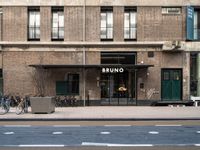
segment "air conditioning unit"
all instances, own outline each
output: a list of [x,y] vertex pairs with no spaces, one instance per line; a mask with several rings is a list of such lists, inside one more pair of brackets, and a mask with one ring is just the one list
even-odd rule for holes
[[184,49],[184,45],[181,41],[175,40],[176,41],[172,41],[166,42],[164,43],[162,49],[164,51],[180,51]]
[[174,49],[177,49],[181,48],[181,42],[179,41],[172,41],[172,46],[174,46]]

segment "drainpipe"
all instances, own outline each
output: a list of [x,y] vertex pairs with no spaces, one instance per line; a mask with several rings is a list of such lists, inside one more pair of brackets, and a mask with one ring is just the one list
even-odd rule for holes
[[[1,23],[0,28],[1,26],[0,30],[1,32],[0,37],[0,41],[3,41],[3,9],[4,8],[0,7],[0,20],[1,18],[0,23]],[[3,83],[2,88],[2,95],[4,95],[4,86],[3,73],[3,49],[2,45],[0,45],[0,49],[2,56],[1,54],[2,60],[1,64],[2,62],[1,70],[2,68],[2,81],[3,79],[2,85]]]
[[[86,78],[86,72],[85,68],[86,60],[86,55],[85,46],[83,45],[83,48],[82,47],[83,53],[83,67],[84,65],[83,72],[83,104],[85,107],[86,101],[86,86],[85,88],[86,84],[86,80],[85,82]],[[85,18],[86,20],[85,14],[86,16],[85,12],[86,14],[86,0],[84,0],[83,9],[83,32],[82,37],[83,35],[82,40],[83,38],[83,43],[84,45],[85,42],[86,40],[85,41],[86,37],[85,29],[86,25],[86,21]]]
[[[2,41],[3,36],[1,35],[3,35],[2,31],[3,32],[2,28],[3,30],[3,10],[1,6],[0,8],[0,20],[1,18],[0,23],[1,23],[0,26],[1,27],[0,30],[1,31],[0,37],[0,41]],[[0,47],[1,49],[1,45]]]

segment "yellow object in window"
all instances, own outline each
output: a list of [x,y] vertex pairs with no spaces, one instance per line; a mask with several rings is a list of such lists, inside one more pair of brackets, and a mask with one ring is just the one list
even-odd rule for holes
[[127,88],[123,87],[119,87],[118,90],[118,91],[123,92],[123,91],[127,91]]

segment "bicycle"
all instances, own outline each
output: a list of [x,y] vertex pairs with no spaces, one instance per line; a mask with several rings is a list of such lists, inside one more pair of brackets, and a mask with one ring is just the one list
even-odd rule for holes
[[10,108],[10,104],[11,100],[10,101],[9,96],[3,96],[1,97],[0,110],[0,115],[3,115],[9,112]]
[[25,98],[21,98],[21,100],[16,108],[16,114],[19,115],[23,113],[28,113],[29,99],[29,98],[27,95]]

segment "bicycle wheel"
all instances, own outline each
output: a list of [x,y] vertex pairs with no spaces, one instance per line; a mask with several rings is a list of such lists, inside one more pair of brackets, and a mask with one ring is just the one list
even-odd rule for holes
[[18,115],[22,113],[23,111],[23,107],[21,106],[17,106],[16,109],[16,114]]
[[3,115],[7,113],[7,108],[3,105],[1,105],[0,108],[0,115]]

